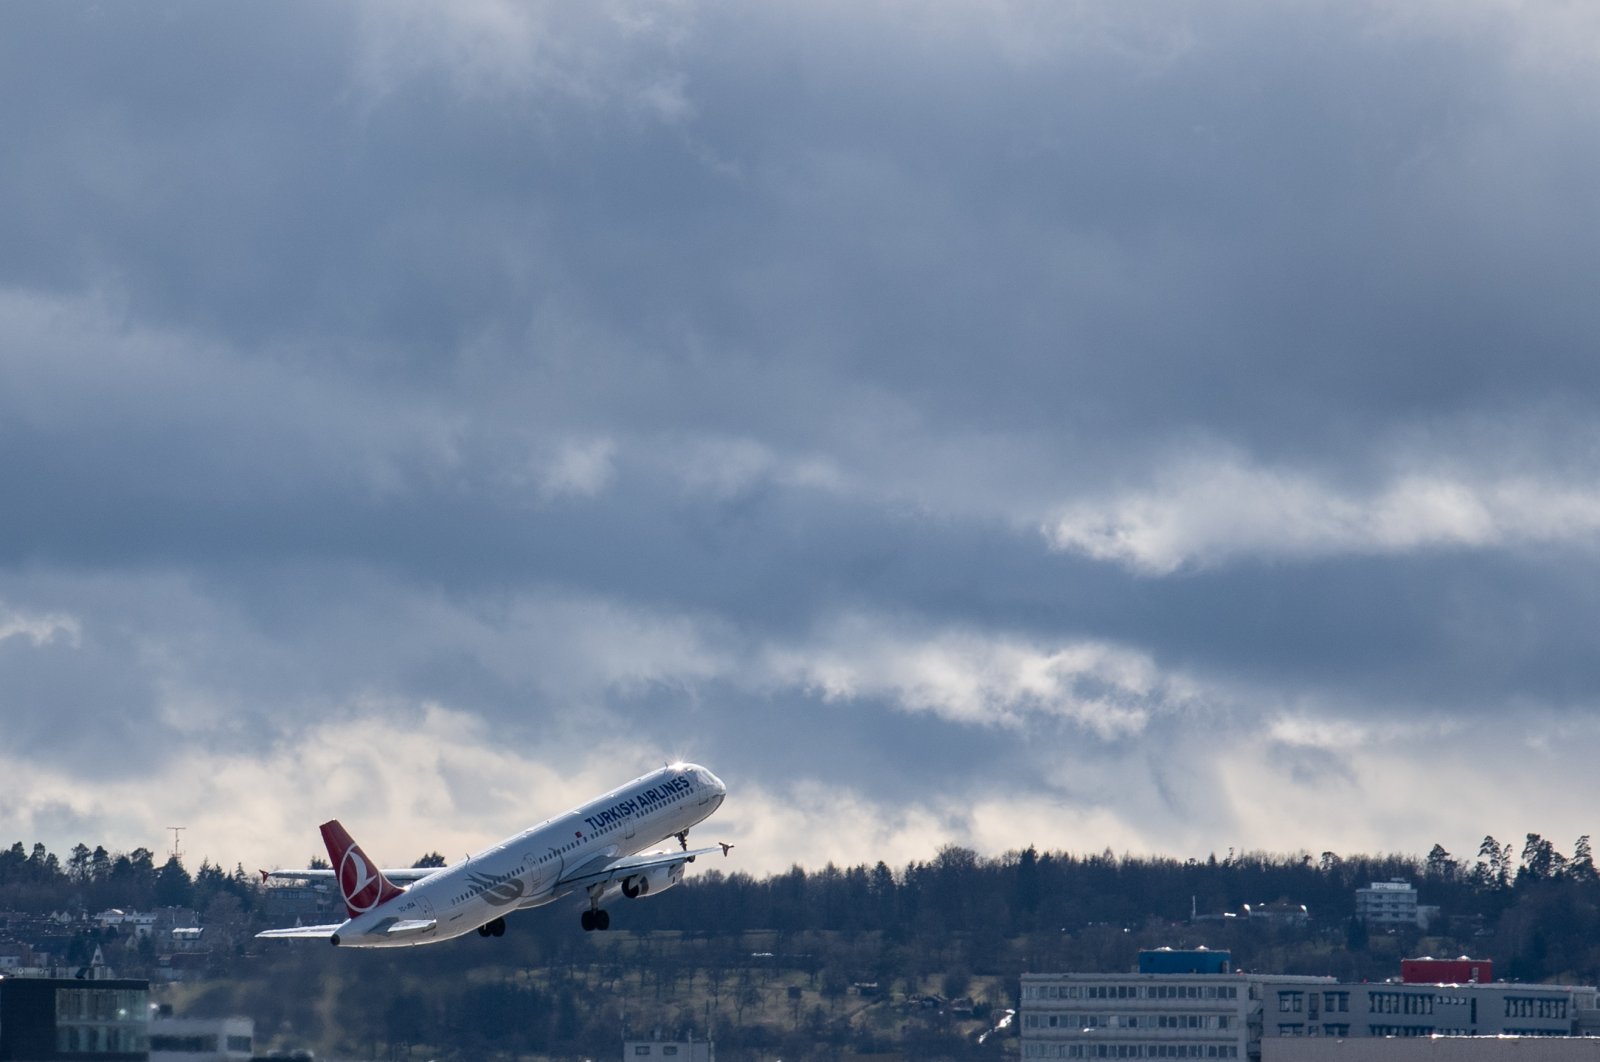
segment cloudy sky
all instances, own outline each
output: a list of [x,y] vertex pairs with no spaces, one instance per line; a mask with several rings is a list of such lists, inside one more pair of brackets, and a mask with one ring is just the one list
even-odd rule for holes
[[735,840],[741,870],[931,858],[942,844],[1195,855],[1235,849],[1475,854],[1480,838],[1600,833],[1600,124],[1600,15],[1588,5],[1487,0],[1304,3],[832,0],[270,5],[22,3],[0,11],[0,841],[167,850],[176,824],[191,863],[294,864],[317,851],[315,824],[335,814],[384,862],[465,852],[673,757],[707,763],[732,794],[701,840]]

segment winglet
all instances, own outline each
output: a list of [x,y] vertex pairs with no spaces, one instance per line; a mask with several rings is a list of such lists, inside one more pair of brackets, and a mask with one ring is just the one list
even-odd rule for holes
[[717,842],[722,849],[724,857],[726,857],[735,845],[731,843],[723,842]]
[[335,870],[349,916],[355,918],[402,894],[402,890],[391,883],[381,870],[376,867],[335,818],[323,824],[320,828],[329,856]]

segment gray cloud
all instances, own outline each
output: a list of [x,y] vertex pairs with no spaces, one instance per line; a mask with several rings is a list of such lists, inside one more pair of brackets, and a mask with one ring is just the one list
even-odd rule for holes
[[[659,757],[701,755],[745,792],[752,866],[911,855],[940,844],[1213,848],[1294,845],[1304,809],[1332,787],[1351,811],[1327,841],[1387,850],[1473,844],[1471,815],[1527,814],[1496,829],[1561,835],[1534,780],[1487,807],[1397,822],[1383,804],[1492,753],[1511,777],[1552,777],[1539,764],[1584,747],[1598,680],[1583,636],[1600,618],[1583,589],[1597,565],[1595,235],[1592,15],[1479,4],[1104,9],[862,6],[510,5],[280,5],[277,9],[24,5],[0,15],[0,135],[13,149],[0,181],[0,710],[24,789],[6,818],[57,843],[155,844],[165,817],[220,794],[158,795],[175,773],[223,763],[240,779],[291,771],[307,792],[274,812],[229,788],[257,825],[237,835],[299,859],[306,824],[367,782],[388,794],[395,770],[433,772],[419,817],[441,830],[463,812],[493,829],[536,811],[507,779],[536,774],[538,798],[559,801]],[[1485,747],[1465,735],[1510,720],[1568,740]],[[396,766],[340,746],[365,727],[394,745]],[[1463,727],[1426,750],[1442,719]],[[1252,783],[1287,793],[1262,808]],[[861,820],[825,834],[816,816]]]

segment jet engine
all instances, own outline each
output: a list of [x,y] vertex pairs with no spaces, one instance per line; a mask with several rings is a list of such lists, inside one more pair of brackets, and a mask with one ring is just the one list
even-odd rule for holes
[[681,883],[684,875],[684,864],[680,862],[650,869],[623,879],[620,887],[625,897],[633,899],[660,892]]

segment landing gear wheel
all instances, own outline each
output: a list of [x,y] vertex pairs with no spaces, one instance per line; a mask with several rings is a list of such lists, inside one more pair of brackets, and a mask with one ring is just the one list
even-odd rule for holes
[[610,924],[609,913],[602,909],[594,912],[594,921],[596,929],[602,931],[608,930]]
[[591,910],[584,910],[581,914],[581,924],[584,931],[588,932],[595,930],[595,911]]
[[503,918],[495,918],[489,925],[491,935],[495,937],[502,937],[506,929],[506,924]]

